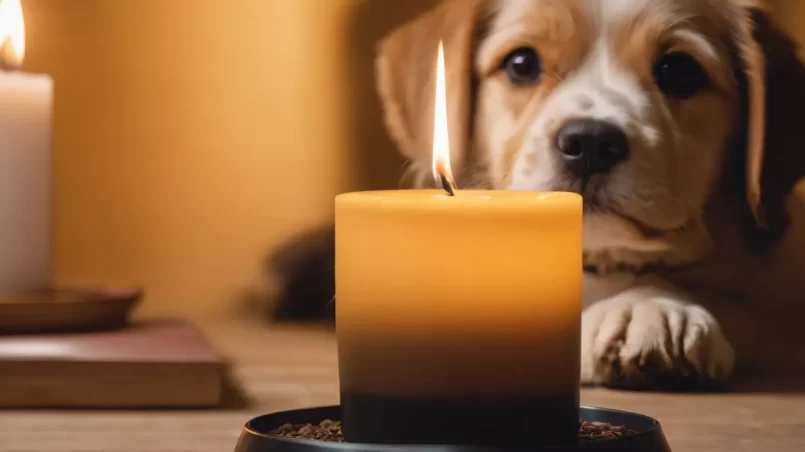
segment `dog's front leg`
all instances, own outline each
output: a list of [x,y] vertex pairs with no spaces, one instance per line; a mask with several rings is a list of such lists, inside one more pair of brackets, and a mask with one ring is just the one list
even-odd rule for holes
[[582,383],[637,388],[722,380],[732,375],[735,359],[733,348],[723,335],[716,319],[680,289],[656,279],[635,280],[628,288],[592,304],[584,311],[582,319]]

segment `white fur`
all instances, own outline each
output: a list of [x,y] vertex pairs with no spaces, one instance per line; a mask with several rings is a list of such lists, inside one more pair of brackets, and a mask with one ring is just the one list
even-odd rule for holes
[[690,30],[677,30],[672,33],[679,40],[687,42],[692,48],[696,50],[697,55],[701,55],[701,57],[716,60],[721,57],[714,46],[703,36]]
[[662,282],[635,280],[611,296],[604,298],[585,310],[582,321],[582,382],[593,384],[604,383],[639,382],[646,367],[651,366],[651,372],[679,373],[683,376],[695,371],[700,376],[716,380],[731,376],[735,361],[735,354],[730,344],[723,335],[715,318],[703,308],[690,302],[672,288],[664,288]]

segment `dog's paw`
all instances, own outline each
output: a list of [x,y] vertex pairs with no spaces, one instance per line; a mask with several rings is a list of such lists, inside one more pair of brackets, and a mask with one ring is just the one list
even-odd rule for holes
[[647,289],[634,290],[597,303],[584,311],[582,323],[582,382],[586,384],[598,384],[621,387],[637,388],[684,386],[724,380],[732,374],[735,358],[733,349],[722,333],[716,319],[702,307],[683,303],[666,294]]

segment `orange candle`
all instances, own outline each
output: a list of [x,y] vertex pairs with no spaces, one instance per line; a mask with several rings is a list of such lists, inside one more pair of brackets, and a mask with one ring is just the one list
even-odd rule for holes
[[[454,196],[438,190],[402,190],[343,194],[336,198],[336,267],[337,329],[344,429],[347,441],[385,443],[456,443],[489,444],[559,442],[574,438],[578,429],[582,255],[582,198],[575,193],[549,193],[457,190]],[[450,182],[446,125],[437,94],[435,165],[437,175]]]

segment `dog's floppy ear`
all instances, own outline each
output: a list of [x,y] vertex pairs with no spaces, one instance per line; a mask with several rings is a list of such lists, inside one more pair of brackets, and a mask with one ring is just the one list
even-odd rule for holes
[[805,68],[799,58],[796,44],[774,22],[767,11],[756,7],[753,0],[737,0],[743,11],[742,25],[738,31],[738,51],[745,76],[748,110],[747,114],[746,159],[746,196],[757,223],[777,237],[788,227],[788,200],[798,182],[805,174]]
[[385,122],[389,132],[401,152],[415,163],[430,164],[432,149],[433,120],[437,56],[439,40],[444,42],[451,163],[454,169],[460,169],[466,158],[470,132],[472,60],[474,32],[482,0],[448,0],[394,31],[381,42],[376,63],[376,72],[379,94],[384,108]]
[[766,59],[756,35],[756,29],[754,19],[754,4],[742,5],[741,18],[737,33],[737,49],[746,83],[746,100],[748,108],[746,119],[746,155],[745,159],[746,195],[748,204],[757,223],[763,227],[767,227],[767,220],[762,203],[762,176],[765,147],[766,119]]

